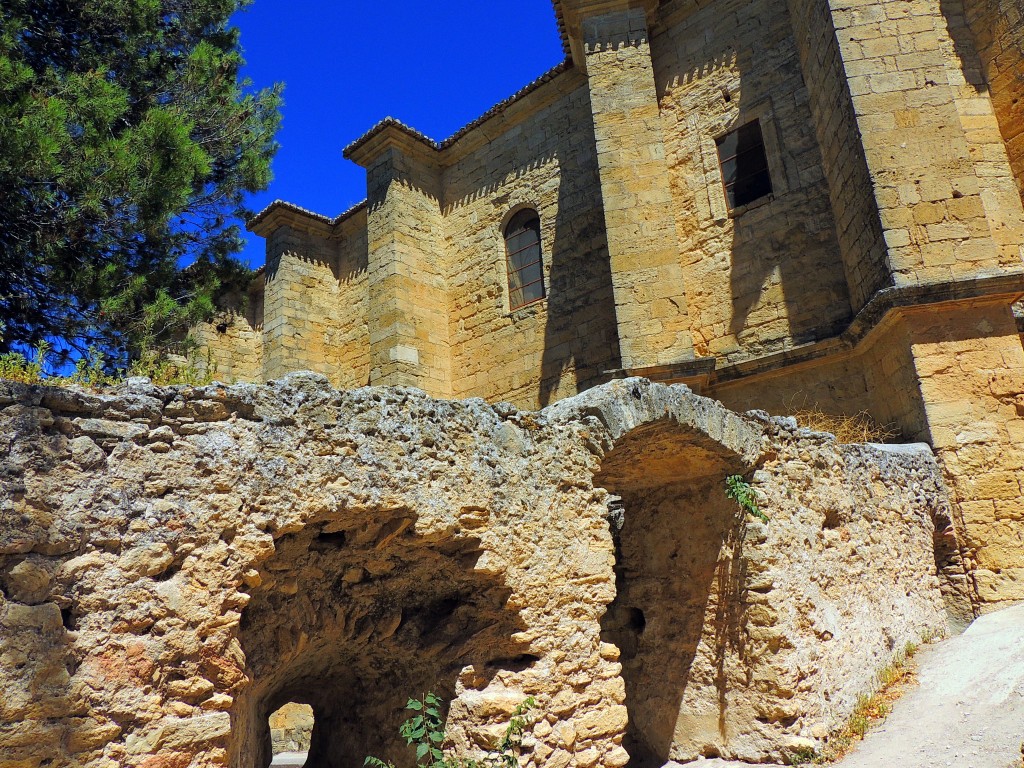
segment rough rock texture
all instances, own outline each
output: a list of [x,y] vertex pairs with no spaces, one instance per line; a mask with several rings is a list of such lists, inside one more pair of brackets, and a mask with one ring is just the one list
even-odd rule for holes
[[[946,607],[970,613],[954,545],[944,544],[949,512],[940,473],[927,447],[846,446],[757,413],[738,415],[685,389],[630,379],[600,387],[534,414],[481,401],[441,402],[409,388],[334,391],[316,374],[295,374],[273,384],[157,389],[138,379],[110,396],[0,383],[0,768],[63,766],[166,768],[263,768],[271,758],[269,715],[287,701],[307,702],[315,711],[311,765],[359,766],[367,753],[409,761],[395,735],[406,697],[431,689],[451,699],[447,730],[459,749],[469,753],[486,745],[524,696],[536,696],[539,715],[523,742],[523,766],[554,768],[659,764],[704,755],[767,761],[829,733],[902,645],[946,627]],[[736,472],[750,478],[770,523],[757,522],[724,496],[724,478]]]
[[315,721],[312,708],[308,705],[289,702],[281,707],[269,716],[268,720],[271,732],[272,750],[274,755],[287,752],[305,752],[309,750],[312,731]]

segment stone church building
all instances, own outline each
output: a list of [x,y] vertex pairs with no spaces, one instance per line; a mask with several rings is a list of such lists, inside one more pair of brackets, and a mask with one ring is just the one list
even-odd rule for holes
[[808,405],[839,415],[863,412],[934,448],[945,470],[982,601],[1024,600],[1024,353],[1012,305],[1024,294],[1024,21],[1018,0],[555,0],[566,61],[442,142],[388,117],[347,147],[344,155],[367,171],[367,200],[334,219],[277,201],[248,223],[267,243],[267,263],[238,313],[197,331],[223,379],[266,381],[303,368],[325,374],[337,386],[412,385],[441,398],[482,398],[534,409],[624,375],[684,384],[737,410],[757,408],[781,414]]

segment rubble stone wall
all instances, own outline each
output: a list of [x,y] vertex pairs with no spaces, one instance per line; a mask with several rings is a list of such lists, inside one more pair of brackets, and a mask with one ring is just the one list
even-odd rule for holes
[[[971,612],[941,475],[927,447],[839,446],[828,436],[797,430],[795,422],[754,412],[741,416],[687,390],[632,378],[596,388],[536,413],[479,401],[438,401],[408,387],[334,391],[325,378],[305,372],[272,384],[158,389],[139,379],[108,395],[0,383],[0,767],[264,768],[271,758],[270,714],[287,702],[309,703],[315,714],[311,759],[319,766],[358,766],[368,753],[412,764],[396,732],[406,697],[432,689],[449,700],[448,734],[461,752],[479,754],[525,696],[536,696],[538,709],[521,747],[525,768],[621,768],[632,755],[640,766],[717,754],[752,760],[774,758],[829,734],[904,644],[944,630],[950,613]],[[747,476],[769,523],[746,516],[723,494],[726,476]]]

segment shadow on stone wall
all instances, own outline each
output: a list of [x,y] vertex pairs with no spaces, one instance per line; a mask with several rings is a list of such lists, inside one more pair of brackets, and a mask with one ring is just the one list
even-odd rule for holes
[[631,756],[632,768],[657,768],[671,759],[718,756],[727,736],[728,693],[743,683],[730,678],[729,655],[743,657],[743,609],[744,567],[740,552],[743,520],[735,503],[725,497],[725,476],[744,469],[741,459],[707,437],[663,421],[634,430],[607,455],[595,481],[621,498],[612,505],[611,524],[616,549],[616,597],[602,621],[602,639],[619,647],[630,723],[623,744]]
[[[570,393],[560,392],[559,397],[585,390],[605,380],[605,371],[621,368],[618,331],[595,145],[590,143],[585,155],[579,151],[562,153],[557,220],[551,254],[544,254],[550,261],[547,307],[540,387],[538,401],[543,408],[552,402],[564,372],[571,367],[574,372],[575,391]],[[581,120],[586,115],[586,124],[575,128],[590,137],[594,136],[592,111],[589,104],[589,96],[585,96],[586,108],[578,110]]]

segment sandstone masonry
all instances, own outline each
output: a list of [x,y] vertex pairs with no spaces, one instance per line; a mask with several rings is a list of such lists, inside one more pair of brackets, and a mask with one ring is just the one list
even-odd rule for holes
[[[269,384],[158,389],[137,378],[113,394],[0,384],[0,735],[0,767],[261,768],[269,763],[270,715],[286,702],[308,703],[315,712],[311,759],[316,766],[355,768],[366,754],[385,754],[408,764],[395,730],[407,694],[433,689],[451,701],[447,730],[462,754],[479,754],[524,696],[536,696],[539,712],[522,743],[522,765],[569,768],[644,766],[708,755],[779,761],[795,748],[817,743],[846,718],[877,672],[905,646],[972,616],[971,596],[939,466],[927,446],[844,445],[759,411],[739,415],[685,388],[629,379],[603,385],[534,413],[477,399],[438,401],[411,387],[336,390],[320,375],[300,373]],[[748,477],[768,524],[744,514],[725,494],[725,477]]]
[[[841,416],[863,412],[936,450],[953,494],[957,535],[966,542],[979,593],[986,605],[1024,599],[1024,419],[1024,356],[1013,306],[1024,294],[1024,20],[1018,0],[555,0],[567,60],[447,140],[438,143],[389,117],[347,148],[346,156],[367,170],[367,201],[333,219],[278,201],[253,219],[249,228],[267,239],[267,263],[247,298],[213,325],[195,330],[225,380],[269,381],[295,369],[320,371],[337,386],[413,385],[436,397],[483,398],[533,410],[623,375],[684,383],[737,409],[762,408],[779,415],[808,406]],[[730,206],[720,149],[732,131],[757,123],[771,192]],[[513,215],[535,211],[544,298],[521,307],[514,301],[504,240]]]

